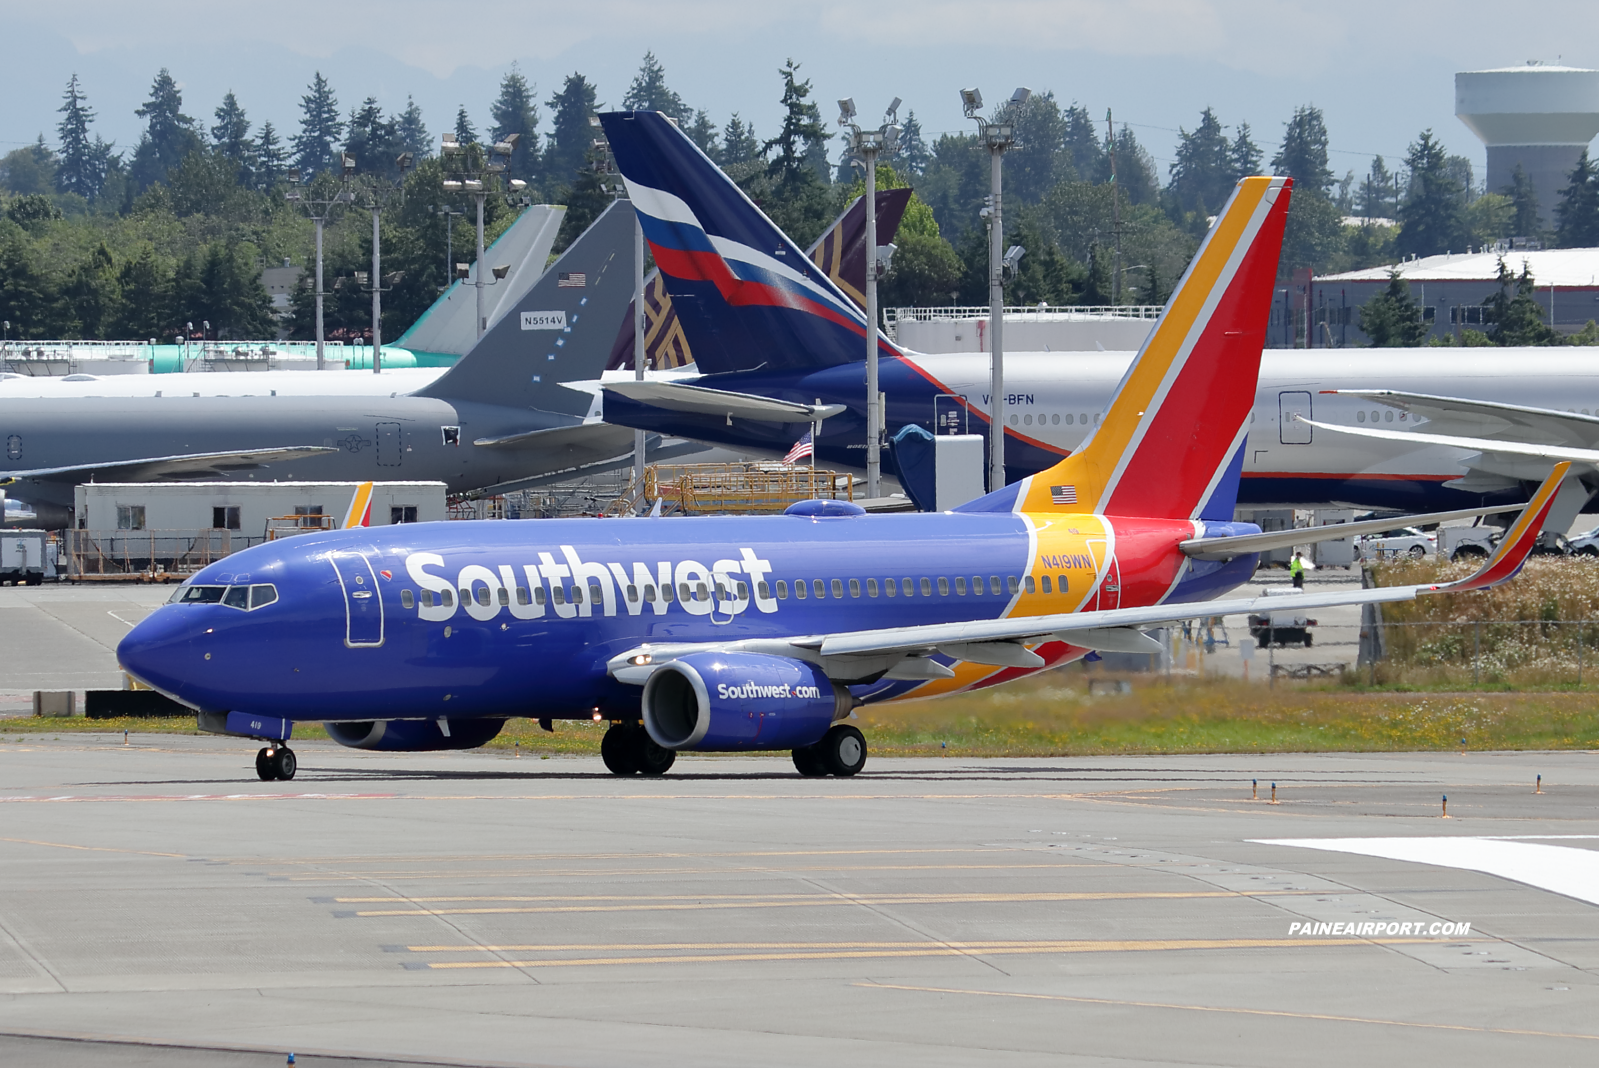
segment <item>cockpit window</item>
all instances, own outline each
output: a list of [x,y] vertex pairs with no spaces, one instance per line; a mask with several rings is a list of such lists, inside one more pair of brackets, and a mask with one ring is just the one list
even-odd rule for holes
[[275,586],[271,584],[239,585],[234,586],[184,584],[173,593],[168,603],[195,604],[222,604],[228,607],[248,611],[274,603],[278,598]]

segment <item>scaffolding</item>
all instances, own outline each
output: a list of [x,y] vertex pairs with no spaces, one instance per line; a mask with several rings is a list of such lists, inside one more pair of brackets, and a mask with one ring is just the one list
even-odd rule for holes
[[607,515],[633,514],[651,508],[656,500],[662,503],[662,514],[707,515],[730,514],[777,514],[798,501],[813,499],[855,500],[854,475],[773,462],[749,462],[716,464],[652,465],[604,510]]

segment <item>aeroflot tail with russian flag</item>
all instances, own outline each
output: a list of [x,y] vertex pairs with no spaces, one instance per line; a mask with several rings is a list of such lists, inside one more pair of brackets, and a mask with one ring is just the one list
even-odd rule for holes
[[[1306,531],[1267,534],[1230,520],[1292,182],[1255,176],[1241,180],[1086,446],[1055,466],[948,513],[870,516],[844,501],[804,501],[773,517],[648,518],[432,523],[311,533],[250,548],[202,570],[121,642],[118,658],[131,676],[196,709],[203,728],[263,739],[256,770],[262,778],[292,778],[297,761],[286,743],[296,722],[322,721],[344,745],[396,751],[482,746],[511,718],[611,720],[602,753],[614,773],[662,774],[681,750],[790,750],[801,774],[855,774],[866,762],[866,739],[847,721],[856,705],[996,685],[1103,650],[1149,651],[1159,646],[1137,628],[1191,617],[1257,610],[1258,599],[1217,599],[1251,577],[1259,551],[1305,540]],[[766,328],[799,335],[836,329],[864,337],[864,320],[751,203],[650,192],[629,182],[657,262],[700,271],[704,299],[761,308]],[[1303,595],[1303,607],[1402,600],[1435,590],[1480,588],[1512,577],[1532,547],[1565,466],[1545,483],[1478,575],[1458,584]]]

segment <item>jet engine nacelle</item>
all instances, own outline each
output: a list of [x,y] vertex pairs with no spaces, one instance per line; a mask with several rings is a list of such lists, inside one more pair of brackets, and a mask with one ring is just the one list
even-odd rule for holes
[[792,749],[810,745],[821,739],[833,722],[846,716],[858,702],[844,687],[833,682],[817,666],[800,660],[759,653],[695,653],[663,664],[652,673],[643,689],[642,712],[645,727],[656,744],[671,750],[723,751]]
[[[412,752],[469,749],[480,747],[495,738],[503,727],[505,719],[470,718],[466,719],[365,721],[359,722],[327,722],[323,725],[334,740],[347,747],[371,750]],[[447,736],[441,723],[448,726]]]

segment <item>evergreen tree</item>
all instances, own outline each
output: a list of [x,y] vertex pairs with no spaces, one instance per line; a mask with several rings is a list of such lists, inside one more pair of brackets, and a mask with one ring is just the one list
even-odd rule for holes
[[0,185],[12,193],[19,195],[34,193],[49,194],[55,190],[55,177],[57,159],[52,149],[47,145],[41,131],[35,144],[13,150],[0,159]]
[[[1129,127],[1125,123],[1116,136],[1114,144],[1116,157],[1116,183],[1126,200],[1135,205],[1153,205],[1160,199],[1155,161],[1139,143]],[[1098,180],[1108,182],[1110,175],[1108,143],[1106,152],[1102,155]]]
[[1445,151],[1429,130],[1423,132],[1407,153],[1406,160],[1409,176],[1405,199],[1397,211],[1401,228],[1395,246],[1402,255],[1429,256],[1455,249],[1464,250],[1469,241],[1464,219],[1465,192],[1449,174]]
[[64,193],[74,193],[92,201],[98,197],[104,180],[104,160],[95,142],[90,139],[89,128],[95,117],[79,88],[78,77],[74,72],[64,95],[65,102],[59,110],[63,117],[57,128],[61,149],[55,176],[56,189]]
[[1015,124],[1017,146],[1005,155],[1005,197],[1010,203],[1037,204],[1057,182],[1072,178],[1070,158],[1065,149],[1066,123],[1052,92],[1034,93],[1020,108],[1008,103],[997,112]]
[[1385,218],[1393,219],[1396,209],[1395,178],[1387,169],[1383,157],[1375,156],[1368,175],[1361,185],[1356,207],[1358,213],[1367,219]]
[[586,164],[580,168],[564,198],[567,210],[558,233],[554,251],[561,251],[578,238],[610,205],[614,199],[604,183],[599,165],[603,158],[599,152],[591,149],[586,158]]
[[289,157],[286,149],[280,141],[273,125],[269,120],[262,124],[256,143],[256,178],[257,188],[269,192],[283,176],[288,167]]
[[742,121],[739,114],[734,112],[722,132],[722,166],[727,167],[743,164],[753,164],[763,156],[762,144],[756,136],[753,125]]
[[898,168],[911,175],[918,176],[924,172],[931,159],[931,155],[922,134],[921,125],[917,119],[913,109],[902,122],[897,154]]
[[1281,146],[1271,162],[1276,174],[1291,176],[1295,179],[1295,197],[1310,192],[1327,195],[1335,178],[1328,165],[1328,137],[1321,110],[1309,104],[1295,109],[1292,118],[1286,123]]
[[1354,197],[1352,192],[1355,182],[1355,176],[1353,170],[1348,170],[1343,178],[1339,180],[1336,200],[1340,213],[1344,215],[1352,214],[1354,210]]
[[103,240],[87,257],[76,265],[62,290],[66,308],[73,318],[67,328],[67,337],[94,339],[111,337],[109,331],[119,312],[120,287],[111,252]]
[[1599,171],[1584,150],[1569,177],[1567,188],[1560,192],[1561,203],[1555,208],[1557,242],[1562,247],[1599,247]]
[[162,338],[169,334],[175,318],[171,309],[171,270],[157,255],[152,245],[146,241],[135,255],[124,262],[119,271],[121,302],[110,332],[115,336],[127,338]]
[[701,109],[695,113],[693,122],[684,127],[684,133],[708,156],[715,162],[720,156],[720,147],[717,142],[718,131],[705,110]]
[[381,108],[374,97],[367,97],[359,108],[353,109],[347,126],[348,136],[344,151],[353,158],[359,173],[393,178],[398,173],[397,158],[404,150],[395,122],[384,118]]
[[464,105],[459,105],[454,131],[458,143],[464,145],[473,143],[477,141],[477,133],[469,117]]
[[1200,123],[1193,133],[1180,129],[1175,161],[1170,167],[1171,181],[1168,189],[1179,210],[1204,215],[1217,212],[1231,192],[1236,180],[1230,148],[1212,108],[1208,107],[1203,110]]
[[[1529,268],[1525,264],[1519,276],[1513,274],[1501,258],[1498,265],[1499,291],[1484,302],[1484,321],[1489,335],[1495,344],[1503,346],[1532,346],[1558,344],[1561,340],[1560,334],[1545,321],[1545,310],[1534,298],[1535,284]],[[1515,295],[1510,294],[1514,285]]]
[[13,229],[8,233],[0,228],[0,317],[11,322],[11,338],[40,338],[56,336],[54,329],[55,305],[48,280],[35,262],[29,243],[21,231]]
[[416,163],[431,157],[433,150],[430,134],[424,122],[421,110],[412,97],[408,95],[406,109],[395,119],[396,135],[401,150],[411,152]]
[[825,156],[826,133],[820,121],[820,113],[815,103],[808,100],[812,89],[810,80],[798,81],[797,74],[800,65],[789,59],[779,73],[785,81],[781,100],[785,113],[781,131],[772,139],[763,142],[763,151],[768,153],[776,147],[777,155],[767,166],[767,175],[775,179],[784,187],[795,187],[817,177],[811,158],[813,146],[820,147]]
[[1241,123],[1236,128],[1237,132],[1229,151],[1230,159],[1235,178],[1262,174],[1263,152],[1252,140],[1251,126],[1247,123]]
[[230,88],[214,113],[217,122],[210,130],[216,153],[231,162],[235,166],[239,184],[254,185],[252,172],[255,162],[255,146],[249,136],[250,126],[246,113]]
[[1536,238],[1541,232],[1537,192],[1530,178],[1521,164],[1517,163],[1512,173],[1510,185],[1504,189],[1504,194],[1509,197],[1513,210],[1510,232],[1513,236]]
[[693,111],[686,107],[680,96],[666,85],[663,66],[657,61],[652,52],[647,51],[638,72],[623,99],[622,111],[658,111],[686,125],[692,119]]
[[1394,270],[1389,273],[1389,284],[1385,292],[1369,300],[1359,308],[1359,328],[1367,335],[1372,347],[1419,347],[1428,332],[1421,307],[1411,295],[1408,283]]
[[182,94],[167,68],[162,68],[152,83],[149,100],[134,112],[137,116],[146,120],[148,125],[135,151],[131,169],[136,189],[142,190],[158,182],[164,182],[169,172],[190,153],[203,147],[193,119],[182,113]]
[[548,139],[543,170],[553,193],[574,186],[585,167],[592,172],[591,147],[596,133],[589,120],[596,112],[597,90],[581,73],[575,72],[564,80],[562,89],[546,102],[552,113],[553,129]]
[[1474,182],[1472,165],[1469,159],[1464,156],[1447,156],[1445,166],[1446,172],[1455,183],[1461,188],[1464,194],[1465,202],[1469,204],[1478,194]]
[[343,139],[344,125],[340,118],[337,102],[329,83],[317,71],[313,81],[301,102],[302,112],[300,131],[292,140],[296,163],[307,177],[313,174],[337,169],[339,163],[335,157],[335,148]]
[[1074,102],[1061,113],[1064,126],[1062,144],[1072,168],[1080,180],[1093,180],[1102,173],[1108,175],[1108,166],[1106,162],[1106,149],[1096,123],[1085,107]]
[[500,94],[489,110],[494,123],[489,135],[498,143],[513,134],[519,135],[510,162],[506,178],[519,178],[535,185],[540,177],[537,172],[541,154],[537,129],[539,120],[534,89],[520,72],[517,64],[513,63],[511,69],[501,81]]

